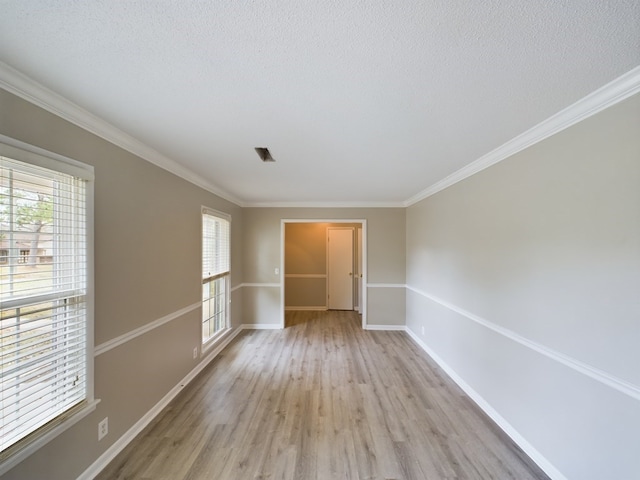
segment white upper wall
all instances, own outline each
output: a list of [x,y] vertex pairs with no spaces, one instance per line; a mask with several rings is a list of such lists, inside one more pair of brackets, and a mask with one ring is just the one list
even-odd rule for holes
[[427,345],[568,479],[634,478],[640,470],[637,452],[640,423],[640,170],[640,95],[636,95],[408,208],[407,213],[407,326],[416,333],[425,325]]

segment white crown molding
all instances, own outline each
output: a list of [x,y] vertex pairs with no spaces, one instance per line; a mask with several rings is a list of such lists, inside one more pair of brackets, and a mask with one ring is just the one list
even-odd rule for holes
[[245,202],[242,207],[263,208],[405,208],[405,202],[348,202],[343,202]]
[[217,186],[203,181],[201,177],[177,162],[151,148],[110,124],[56,93],[36,82],[7,64],[0,62],[0,87],[13,94],[100,137],[117,146],[171,173],[228,201],[242,207],[243,203],[239,199]]
[[316,223],[355,224],[359,224],[366,225],[367,220],[362,218],[358,219],[354,218],[327,218],[324,217],[320,218],[285,218],[281,219],[281,224],[292,223]]
[[401,208],[408,207],[545,139],[635,94],[640,92],[640,66],[635,68],[506,143],[406,200],[397,202],[245,202],[219,187],[203,180],[201,177],[174,160],[158,152],[58,94],[46,88],[10,66],[0,61],[0,87],[17,96],[60,117],[189,182],[241,207],[268,208]]
[[554,115],[464,167],[427,188],[404,202],[403,206],[408,207],[473,175],[571,126],[584,120],[597,113],[618,103],[640,91],[640,65]]

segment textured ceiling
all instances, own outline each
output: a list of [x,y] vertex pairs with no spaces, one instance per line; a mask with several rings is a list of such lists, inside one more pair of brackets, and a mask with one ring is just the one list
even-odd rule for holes
[[[309,1],[0,0],[0,60],[183,166],[240,204],[399,204],[640,64],[640,4],[637,0],[473,1],[452,0],[356,1],[319,0]],[[262,164],[253,147],[268,147],[277,162]]]

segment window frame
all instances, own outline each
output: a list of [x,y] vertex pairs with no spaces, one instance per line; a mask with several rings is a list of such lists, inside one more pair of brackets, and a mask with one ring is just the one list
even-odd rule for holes
[[93,235],[94,201],[94,184],[95,180],[94,167],[5,136],[0,134],[0,156],[26,164],[32,165],[80,178],[84,181],[86,217],[85,221],[86,255],[86,285],[85,304],[84,367],[86,374],[86,381],[83,400],[78,404],[69,408],[50,421],[20,439],[4,450],[0,456],[0,476],[9,470],[92,412],[100,401],[94,397],[94,239]]
[[[202,262],[201,277],[201,312],[200,327],[201,353],[207,350],[217,343],[218,340],[230,330],[230,307],[231,269],[231,228],[232,222],[231,215],[221,212],[217,210],[202,206],[201,211],[201,258]],[[226,254],[226,261],[227,269],[222,272],[205,273],[206,264],[205,216],[210,216],[217,220],[223,221],[227,223]],[[204,296],[205,285],[221,281],[223,284],[223,295],[222,304],[224,308],[223,316],[224,314],[223,326],[207,337],[204,336],[205,306],[211,304],[206,302],[215,302],[215,295],[207,297]],[[207,322],[214,322],[214,315],[207,318]]]

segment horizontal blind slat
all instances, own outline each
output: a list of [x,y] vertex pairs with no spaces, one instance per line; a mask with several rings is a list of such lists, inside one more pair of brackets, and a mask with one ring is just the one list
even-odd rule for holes
[[[85,335],[81,334],[64,341],[57,341],[55,345],[47,346],[36,352],[30,352],[22,357],[22,361],[13,367],[9,368],[4,368],[0,377],[2,380],[2,390],[4,388],[5,383],[9,385],[14,377],[28,375],[31,370],[41,368],[71,357],[74,355],[82,355],[84,352],[84,341]],[[52,368],[57,368],[59,365],[52,365]],[[26,358],[30,358],[36,356],[30,360],[23,360]],[[52,352],[46,353],[52,350]]]
[[[30,411],[29,405],[35,402],[44,395],[48,394],[55,389],[57,384],[59,390],[58,395],[65,395],[65,392],[71,392],[82,388],[85,383],[85,375],[76,375],[69,373],[66,375],[50,375],[42,377],[38,382],[31,385],[16,385],[11,389],[2,390],[2,402],[9,403],[5,401],[12,398],[19,399],[19,403],[15,402],[9,404],[3,411],[4,416],[8,412],[20,410]],[[61,389],[60,386],[68,386],[70,385],[74,388]]]
[[0,156],[0,163],[0,358],[1,362],[0,379],[0,440],[2,455],[11,452],[11,446],[21,441],[86,399],[87,391],[87,314],[85,302],[87,275],[87,214],[85,180],[41,166],[57,166],[56,160],[33,165]]

